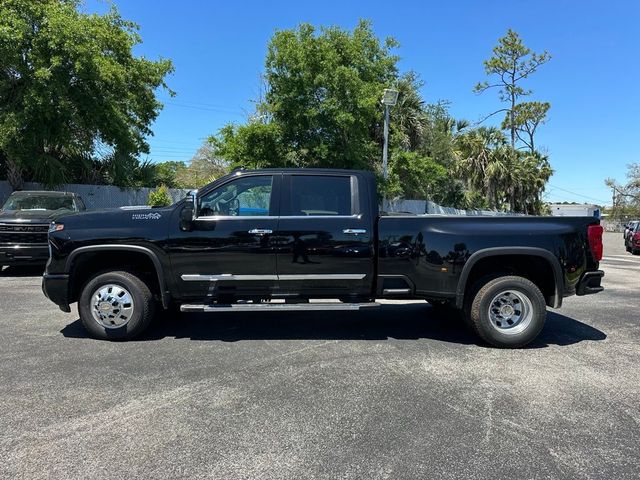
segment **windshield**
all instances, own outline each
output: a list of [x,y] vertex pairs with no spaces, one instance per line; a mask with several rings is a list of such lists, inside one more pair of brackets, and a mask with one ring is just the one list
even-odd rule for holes
[[2,209],[6,211],[25,210],[57,210],[61,209],[74,210],[73,200],[71,196],[32,195],[14,195],[9,197]]

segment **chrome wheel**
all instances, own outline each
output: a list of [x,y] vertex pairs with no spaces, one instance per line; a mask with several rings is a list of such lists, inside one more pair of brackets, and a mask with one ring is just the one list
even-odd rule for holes
[[100,287],[93,293],[92,298],[91,312],[94,319],[104,328],[119,328],[127,324],[132,317],[134,310],[134,305],[131,293],[122,286],[114,284],[107,284]]
[[533,317],[533,308],[531,300],[524,294],[515,290],[506,290],[494,296],[490,303],[489,310],[489,316],[492,327],[504,334],[518,334],[527,328]]

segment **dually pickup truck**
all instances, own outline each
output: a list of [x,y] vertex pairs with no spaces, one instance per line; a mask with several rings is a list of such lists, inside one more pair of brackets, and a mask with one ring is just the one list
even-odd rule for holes
[[423,299],[436,306],[461,310],[467,323],[485,342],[498,347],[521,347],[534,339],[544,326],[547,306],[559,309],[565,296],[600,293],[603,274],[598,268],[603,253],[602,228],[595,217],[482,217],[379,214],[375,178],[370,172],[315,169],[272,169],[255,171],[237,170],[192,193],[169,208],[121,209],[71,215],[53,222],[49,231],[50,257],[42,283],[45,295],[67,313],[72,302],[77,302],[81,321],[90,334],[101,339],[122,340],[136,337],[148,327],[157,308],[179,307],[182,312],[353,310],[377,306],[376,299]]

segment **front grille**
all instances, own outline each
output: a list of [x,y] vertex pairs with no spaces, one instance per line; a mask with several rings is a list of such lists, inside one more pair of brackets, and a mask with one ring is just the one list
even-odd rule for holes
[[0,224],[0,243],[21,244],[47,244],[47,233],[49,228],[49,224],[23,224],[19,225],[11,224]]

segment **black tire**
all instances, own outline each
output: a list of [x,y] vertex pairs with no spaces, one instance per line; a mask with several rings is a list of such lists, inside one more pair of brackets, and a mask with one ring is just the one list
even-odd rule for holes
[[[546,317],[546,303],[543,295],[539,288],[532,282],[525,278],[517,276],[501,276],[496,278],[481,280],[475,285],[467,302],[464,314],[466,322],[481,339],[493,346],[501,348],[517,348],[525,346],[538,336],[544,325]],[[504,299],[513,299],[510,305],[513,310],[505,310],[522,319],[513,325],[507,324],[514,317],[505,316],[506,320],[500,315],[493,317],[500,319],[501,326],[497,326],[497,322],[492,321],[490,310],[493,301],[495,306],[501,301],[497,298]]]
[[[89,280],[83,288],[78,303],[78,309],[81,321],[86,330],[95,338],[109,340],[129,340],[140,334],[150,325],[155,313],[155,302],[151,291],[144,281],[133,273],[122,271],[112,271],[98,274]],[[112,285],[125,289],[130,295],[132,307],[132,313],[126,322],[121,326],[114,325],[110,327],[106,327],[91,313],[94,308],[94,300],[93,296],[95,292],[108,285]],[[102,303],[111,303],[107,301]]]
[[640,249],[631,249],[632,256],[633,255],[640,255]]

